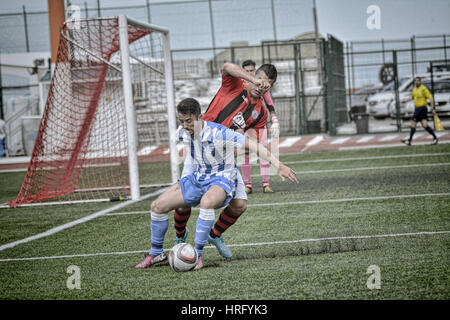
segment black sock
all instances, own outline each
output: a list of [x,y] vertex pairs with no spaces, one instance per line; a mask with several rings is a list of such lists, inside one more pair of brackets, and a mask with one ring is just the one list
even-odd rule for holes
[[411,127],[410,130],[410,136],[409,140],[412,141],[413,135],[415,134],[416,130],[416,128]]
[[431,134],[434,138],[435,139],[437,138],[432,128],[428,126],[424,129]]

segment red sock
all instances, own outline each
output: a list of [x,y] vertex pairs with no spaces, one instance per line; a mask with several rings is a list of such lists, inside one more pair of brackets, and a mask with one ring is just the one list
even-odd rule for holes
[[227,206],[221,213],[213,228],[211,229],[210,234],[211,238],[219,237],[230,227],[235,223],[240,216],[240,215],[235,213],[231,210],[230,206]]
[[176,231],[177,237],[181,238],[182,237],[184,236],[186,228],[186,225],[188,221],[191,214],[191,209],[189,208],[188,210],[184,208],[185,212],[179,209],[175,209],[174,214],[174,224]]

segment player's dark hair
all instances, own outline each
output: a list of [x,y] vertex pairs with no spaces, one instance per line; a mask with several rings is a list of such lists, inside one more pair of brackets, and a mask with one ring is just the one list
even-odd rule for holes
[[271,64],[263,64],[256,70],[256,74],[258,74],[259,71],[264,71],[264,72],[267,76],[267,77],[275,82],[277,78],[277,70],[275,66]]
[[415,80],[419,79],[421,82],[421,77],[417,76],[416,75]]
[[247,67],[245,66],[250,66],[250,65],[254,67],[256,66],[256,64],[253,60],[249,59],[242,62],[242,68]]
[[201,108],[199,102],[195,99],[191,98],[187,98],[183,100],[177,105],[177,111],[178,113],[187,115],[192,114],[197,115],[197,116],[201,114]]

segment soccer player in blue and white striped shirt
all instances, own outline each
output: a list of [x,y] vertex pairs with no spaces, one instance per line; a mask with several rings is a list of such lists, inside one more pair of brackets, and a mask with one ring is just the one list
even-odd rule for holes
[[177,131],[177,138],[185,144],[189,153],[190,164],[184,166],[192,172],[188,173],[184,172],[182,178],[176,183],[170,187],[151,204],[151,248],[149,254],[136,268],[144,268],[165,262],[167,257],[163,250],[164,238],[168,228],[169,218],[167,213],[177,208],[187,208],[200,205],[200,213],[196,224],[195,245],[196,249],[199,254],[199,262],[196,268],[199,269],[203,267],[202,257],[203,249],[215,219],[215,209],[227,206],[229,202],[238,199],[233,199],[238,194],[246,202],[246,196],[244,186],[235,161],[235,149],[244,147],[254,152],[272,163],[278,170],[279,174],[283,181],[287,178],[294,183],[298,183],[295,172],[273,157],[268,150],[261,145],[222,125],[202,120],[200,105],[195,99],[189,98],[181,101],[177,108],[179,121],[181,125]]

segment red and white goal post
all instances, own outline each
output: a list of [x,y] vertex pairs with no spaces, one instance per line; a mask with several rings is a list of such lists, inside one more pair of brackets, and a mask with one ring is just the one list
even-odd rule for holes
[[[140,199],[142,191],[176,182],[179,176],[177,147],[175,141],[176,121],[169,33],[168,29],[140,22],[125,16],[110,18],[93,18],[68,21],[62,28],[57,60],[52,77],[48,96],[34,148],[25,178],[17,198],[7,203],[12,207],[35,203],[49,202],[54,203],[106,201],[121,199]],[[149,155],[151,150],[169,144],[170,156],[166,151],[161,153],[161,159],[167,162],[154,165]]]

